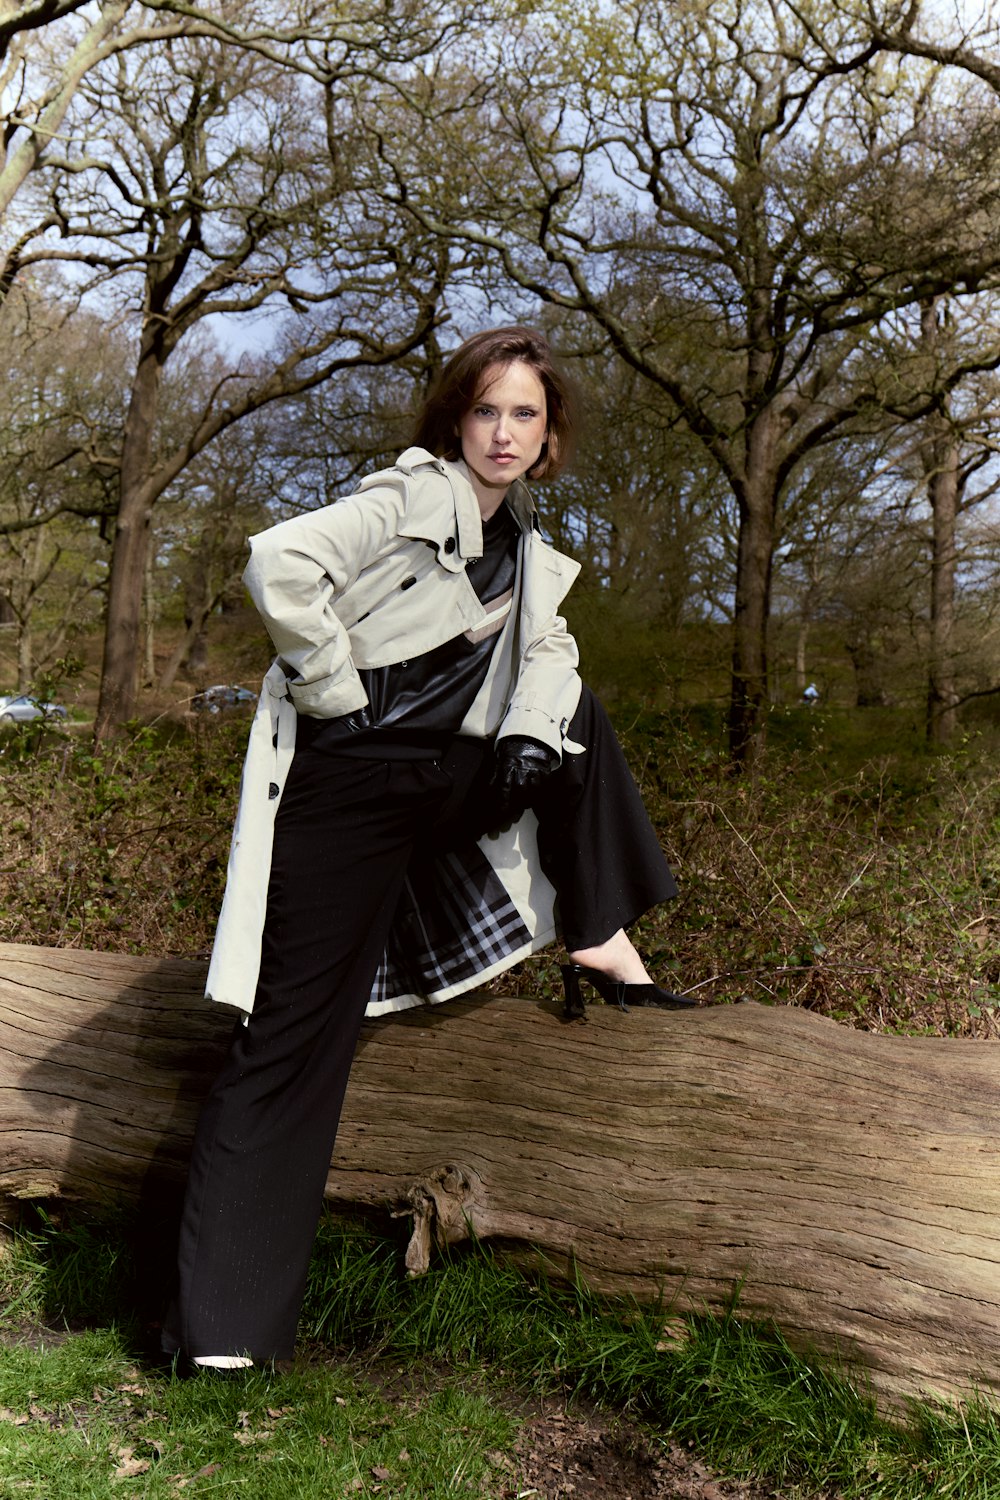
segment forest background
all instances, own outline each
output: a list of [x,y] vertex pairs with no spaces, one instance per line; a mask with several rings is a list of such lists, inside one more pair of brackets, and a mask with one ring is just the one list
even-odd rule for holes
[[[548,331],[580,384],[587,421],[573,472],[536,492],[545,534],[584,566],[567,608],[589,678],[612,710],[683,888],[680,902],[646,922],[639,938],[659,968],[704,997],[791,1000],[869,1027],[994,1035],[1000,980],[997,952],[1000,489],[996,421],[1000,408],[1000,78],[997,9],[859,0],[573,4],[157,0],[1,0],[0,77],[5,123],[0,171],[0,690],[61,697],[70,722],[6,728],[0,746],[0,935],[10,940],[203,955],[218,907],[246,724],[192,713],[192,696],[214,681],[256,687],[271,653],[239,585],[248,533],[338,496],[405,446],[410,417],[447,350],[480,325],[525,320]],[[507,983],[549,991],[555,966],[543,960]]]

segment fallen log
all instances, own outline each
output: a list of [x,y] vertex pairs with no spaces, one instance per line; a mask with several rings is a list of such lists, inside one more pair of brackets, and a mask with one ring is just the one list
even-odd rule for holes
[[[798,1010],[745,1004],[671,1013],[592,1008],[583,1023],[565,1024],[554,1006],[520,1000],[472,998],[373,1022],[364,1029],[326,1192],[336,1206],[413,1212],[410,1269],[422,1270],[433,1243],[457,1242],[473,1232],[526,1262],[541,1257],[556,1275],[578,1269],[595,1291],[663,1300],[677,1311],[728,1308],[737,1287],[743,1314],[774,1319],[791,1343],[836,1353],[890,1396],[1000,1391],[1000,1052],[988,1043],[862,1034]],[[199,1103],[233,1024],[232,1013],[202,1001],[203,964],[0,944],[0,1205],[50,1197],[96,1205],[131,1200],[181,1181]]]

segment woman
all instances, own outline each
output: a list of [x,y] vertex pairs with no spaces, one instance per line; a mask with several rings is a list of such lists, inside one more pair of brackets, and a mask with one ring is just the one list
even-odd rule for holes
[[164,1344],[207,1367],[230,1368],[289,1357],[353,1050],[363,1016],[460,993],[562,934],[571,961],[564,970],[569,1013],[582,1010],[581,977],[618,1004],[687,1004],[654,984],[623,929],[676,889],[606,716],[577,676],[577,649],[557,611],[579,568],[542,542],[524,478],[545,479],[561,471],[572,442],[569,392],[544,339],[531,329],[505,328],[473,336],[449,359],[418,420],[412,445],[393,467],[364,481],[354,496],[256,535],[245,580],[277,649],[251,734],[224,902],[208,980],[209,996],[247,1010],[198,1123],[181,1232],[178,1293]]

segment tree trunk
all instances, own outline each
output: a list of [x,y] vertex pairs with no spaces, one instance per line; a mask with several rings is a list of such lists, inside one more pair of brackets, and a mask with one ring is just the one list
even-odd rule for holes
[[751,766],[763,742],[763,714],[768,692],[767,640],[774,539],[775,486],[760,454],[753,459],[758,472],[752,474],[739,497],[740,519],[737,553],[731,695],[729,717],[729,748],[734,767],[743,768]]
[[152,511],[146,492],[154,427],[157,417],[163,362],[156,342],[144,340],[136,370],[123,439],[119,504],[111,562],[100,695],[95,724],[95,742],[104,741],[136,714],[137,684],[141,656],[140,637],[144,583]]
[[933,517],[933,541],[931,575],[930,656],[928,673],[927,734],[931,743],[946,744],[953,739],[958,726],[958,715],[953,653],[954,641],[956,573],[957,561],[956,526],[958,511],[958,456],[956,444],[951,441],[943,446],[941,468],[930,477],[929,486]]
[[189,651],[202,628],[201,622],[191,621],[187,625],[183,636],[174,649],[157,683],[159,690],[164,692],[173,688],[178,672],[187,659]]
[[795,640],[795,672],[796,698],[801,702],[807,686],[807,647],[811,624],[810,618],[803,616],[797,621]]
[[775,264],[770,248],[765,185],[758,137],[735,175],[734,200],[737,212],[737,236],[747,269],[746,381],[743,396],[745,418],[742,478],[736,487],[739,510],[731,695],[729,717],[729,751],[734,768],[741,769],[753,764],[763,743],[763,715],[768,693],[768,665],[767,642],[778,492],[778,440],[780,431],[772,386],[776,355],[774,304]]
[[855,706],[860,708],[889,706],[892,701],[884,685],[884,668],[881,656],[877,648],[877,639],[868,635],[864,624],[860,622],[857,632],[843,642],[854,671]]
[[164,691],[171,688],[181,667],[186,666],[188,678],[197,684],[207,671],[208,661],[206,625],[213,611],[218,605],[221,593],[212,589],[207,564],[194,558],[192,562],[192,572],[185,588],[185,630],[159,680],[159,688]]
[[207,635],[205,630],[203,621],[201,627],[193,634],[185,660],[185,668],[190,680],[197,684],[202,683],[207,673],[209,664]]
[[[983,1042],[866,1035],[798,1010],[745,1004],[678,1013],[589,1009],[585,1023],[566,1024],[551,1004],[472,998],[367,1024],[363,1031],[327,1188],[329,1201],[353,1210],[387,1207],[415,1215],[409,1267],[423,1269],[431,1244],[494,1238],[519,1262],[584,1277],[595,1290],[663,1302],[674,1311],[728,1308],[735,1293],[746,1316],[774,1318],[790,1341],[858,1364],[887,1395],[1000,1389],[1000,1050]],[[198,1104],[231,1030],[232,1012],[202,1002],[203,964],[0,944],[0,1203],[54,1197],[95,1204],[152,1198],[182,1179]]]
[[[927,737],[932,743],[946,744],[953,738],[958,726],[958,716],[953,654],[957,563],[957,524],[960,500],[960,461],[957,439],[950,418],[946,396],[941,398],[942,410],[928,419],[928,439],[924,452],[928,499],[932,514],[930,629],[927,704]],[[937,300],[925,303],[921,310],[921,337],[925,348],[933,355],[939,343]]]
[[35,667],[34,641],[34,619],[39,589],[47,573],[44,556],[45,548],[44,528],[38,527],[28,541],[22,559],[22,587],[20,591],[20,607],[17,614],[18,623],[17,642],[17,680],[19,693],[29,693],[33,687]]
[[145,562],[144,579],[143,686],[148,687],[154,686],[156,681],[155,658],[155,639],[157,612],[155,581],[155,538],[150,526],[147,535],[148,543]]
[[23,620],[19,627],[17,637],[17,681],[19,694],[29,692],[33,684],[34,663],[33,638],[32,627],[29,620]]

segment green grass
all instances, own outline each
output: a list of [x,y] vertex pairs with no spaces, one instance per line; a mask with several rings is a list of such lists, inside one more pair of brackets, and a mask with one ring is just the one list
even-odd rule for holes
[[273,1381],[257,1373],[232,1381],[159,1379],[134,1364],[114,1331],[78,1334],[52,1349],[9,1348],[0,1355],[0,1497],[32,1495],[54,1500],[140,1495],[152,1497],[215,1493],[264,1500],[384,1493],[413,1499],[480,1494],[513,1439],[517,1424],[494,1400],[453,1383],[438,1391],[416,1391],[389,1402],[378,1387],[334,1366],[308,1366]]
[[[42,1497],[173,1496],[185,1492],[280,1497],[505,1495],[519,1422],[511,1413],[511,1390],[583,1397],[630,1416],[660,1438],[685,1445],[722,1474],[765,1477],[786,1496],[837,1496],[847,1500],[995,1500],[1000,1494],[1000,1421],[987,1405],[972,1400],[963,1408],[914,1406],[904,1420],[888,1421],[865,1388],[823,1362],[792,1352],[775,1329],[746,1322],[735,1305],[727,1317],[678,1320],[662,1309],[599,1301],[581,1286],[561,1288],[527,1277],[476,1245],[413,1282],[402,1276],[399,1238],[329,1219],[321,1226],[302,1323],[304,1356],[289,1375],[248,1374],[233,1381],[179,1380],[136,1355],[142,1330],[127,1314],[132,1271],[120,1227],[41,1225],[18,1240],[1,1268],[8,1339],[0,1348],[0,1500],[26,1495]],[[17,1340],[27,1318],[74,1327],[88,1313],[88,1286],[103,1286],[108,1297],[118,1285],[123,1317],[119,1325]]]

